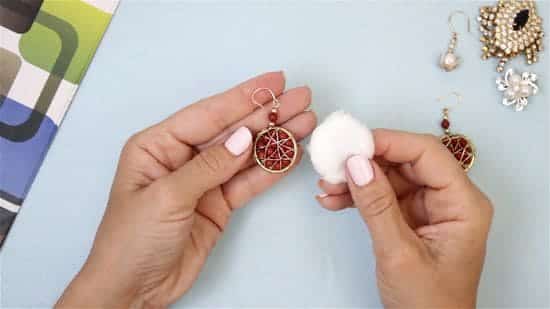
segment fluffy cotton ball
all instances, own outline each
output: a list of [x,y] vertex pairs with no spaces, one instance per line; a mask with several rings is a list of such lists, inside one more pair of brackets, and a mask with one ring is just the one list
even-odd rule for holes
[[369,159],[373,157],[374,153],[374,143],[371,131],[365,126],[349,114],[342,111],[336,111],[329,115],[312,133],[310,143],[308,148],[311,160],[315,169],[325,181],[335,184],[346,182],[345,169],[345,162],[350,156],[357,155],[362,155]]

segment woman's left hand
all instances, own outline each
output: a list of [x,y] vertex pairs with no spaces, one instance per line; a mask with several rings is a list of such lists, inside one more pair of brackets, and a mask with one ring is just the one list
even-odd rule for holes
[[[122,151],[107,208],[92,249],[86,263],[58,301],[57,307],[113,307],[146,306],[162,307],[174,302],[192,286],[212,249],[227,225],[233,211],[241,207],[255,196],[266,190],[288,173],[270,174],[257,166],[251,156],[253,135],[267,126],[270,108],[257,109],[251,101],[251,93],[257,88],[263,87],[272,89],[282,103],[279,112],[279,124],[294,133],[298,141],[310,134],[317,123],[313,112],[305,111],[311,100],[310,90],[306,87],[294,88],[283,93],[285,81],[281,71],[261,75],[225,92],[200,101],[187,107],[165,120],[131,137]],[[270,103],[271,97],[266,93],[258,93],[256,100],[264,104]]]

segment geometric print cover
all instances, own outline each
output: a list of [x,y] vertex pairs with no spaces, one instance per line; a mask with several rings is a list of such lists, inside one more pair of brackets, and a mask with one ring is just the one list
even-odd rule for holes
[[1,246],[25,198],[50,145],[85,73],[118,4],[117,0],[0,0],[0,246]]

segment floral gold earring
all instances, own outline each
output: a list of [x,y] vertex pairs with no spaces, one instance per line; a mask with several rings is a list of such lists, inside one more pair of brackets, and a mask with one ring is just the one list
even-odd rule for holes
[[[444,132],[440,139],[443,144],[451,153],[456,159],[460,165],[466,172],[470,170],[474,163],[476,156],[475,147],[468,137],[461,134],[452,133],[450,130],[450,124],[449,114],[450,108],[446,106],[443,110],[443,118],[441,122],[441,126]],[[457,97],[457,104],[461,102],[462,96],[456,92],[451,93]],[[441,97],[437,99],[439,103],[446,97]]]
[[453,25],[452,19],[455,15],[460,14],[465,16],[467,21],[467,30],[470,34],[470,20],[468,16],[462,11],[454,11],[449,15],[448,22],[449,28],[451,32],[451,39],[446,52],[442,54],[440,58],[439,65],[442,69],[448,72],[453,70],[460,64],[461,60],[455,53],[455,49],[457,44],[458,38],[458,34]]
[[278,111],[281,103],[270,88],[257,88],[252,92],[251,99],[253,103],[263,108],[263,105],[259,103],[255,100],[255,96],[259,91],[268,91],[272,97],[272,108],[268,116],[269,122],[267,128],[258,133],[255,139],[254,148],[254,157],[258,165],[266,171],[272,173],[281,173],[286,171],[292,167],[296,160],[298,148],[296,140],[291,132],[281,127],[276,125],[278,118]]

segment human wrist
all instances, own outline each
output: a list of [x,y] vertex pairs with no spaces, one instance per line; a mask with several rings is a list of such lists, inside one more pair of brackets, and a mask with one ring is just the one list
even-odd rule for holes
[[56,304],[55,308],[72,307],[117,308],[144,308],[143,304],[138,294],[138,290],[131,281],[127,281],[122,278],[117,278],[116,272],[110,272],[108,267],[104,268],[93,261],[89,260],[85,264],[80,271],[67,288]]

